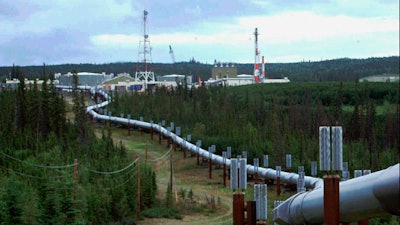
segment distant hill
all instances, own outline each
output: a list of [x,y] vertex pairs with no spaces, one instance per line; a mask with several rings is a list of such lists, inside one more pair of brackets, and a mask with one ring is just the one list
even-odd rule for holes
[[[384,74],[399,74],[400,56],[394,56],[392,57],[371,58],[363,59],[352,59],[346,58],[313,62],[283,63],[266,63],[266,76],[269,78],[280,78],[287,77],[292,81],[306,81],[310,82],[321,81],[353,81],[362,77]],[[51,65],[46,65],[46,74],[60,73],[64,74],[75,70],[79,72],[85,71],[90,72],[99,72],[112,73],[116,74],[126,72],[134,75],[136,68],[136,63],[128,62],[117,62],[119,63],[96,64],[73,64]],[[211,68],[214,66],[210,64],[202,64],[193,60],[189,62],[178,62],[174,64],[155,63],[151,65],[153,70],[157,75],[176,74],[180,74],[193,75],[196,80],[200,77],[204,80],[208,79],[211,75]],[[30,78],[35,77],[39,77],[43,72],[43,66],[25,66],[20,68],[26,77]],[[238,74],[253,74],[253,64],[235,64],[238,70]],[[6,77],[12,76],[12,66],[7,67],[0,67],[0,77],[3,81]]]

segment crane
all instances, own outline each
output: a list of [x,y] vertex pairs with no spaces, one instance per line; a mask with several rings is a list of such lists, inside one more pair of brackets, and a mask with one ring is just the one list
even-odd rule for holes
[[173,50],[170,44],[169,46],[169,50],[170,48],[169,53],[171,56],[172,62],[174,65],[175,61],[175,58]]

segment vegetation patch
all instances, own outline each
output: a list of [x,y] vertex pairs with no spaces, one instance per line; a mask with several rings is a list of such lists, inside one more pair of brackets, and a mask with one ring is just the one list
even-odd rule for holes
[[178,219],[182,219],[182,217],[179,213],[179,211],[175,208],[158,207],[154,207],[154,208],[147,209],[141,212],[141,215],[148,218],[161,218]]

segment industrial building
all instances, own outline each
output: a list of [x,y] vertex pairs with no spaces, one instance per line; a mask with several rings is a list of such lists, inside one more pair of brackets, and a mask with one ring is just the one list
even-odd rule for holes
[[234,64],[230,63],[224,63],[226,64],[220,63],[219,64],[215,64],[213,68],[212,69],[212,79],[217,80],[221,78],[236,78],[237,76],[237,69]]
[[[78,74],[77,72],[78,78],[78,85],[95,86],[102,84],[102,83],[111,79],[115,76],[114,75],[113,73],[109,74],[104,73],[80,72]],[[55,79],[59,80],[59,84],[61,85],[72,86],[73,82],[73,74],[69,72],[68,73],[63,75],[59,74],[55,74]]]

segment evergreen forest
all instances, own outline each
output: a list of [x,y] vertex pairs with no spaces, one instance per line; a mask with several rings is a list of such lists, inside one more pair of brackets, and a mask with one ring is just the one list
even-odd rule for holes
[[198,140],[202,140],[202,148],[206,150],[208,146],[216,145],[218,155],[230,146],[235,155],[241,155],[243,151],[247,151],[248,161],[253,162],[253,157],[262,159],[264,154],[269,155],[270,166],[285,165],[285,154],[292,154],[293,167],[296,172],[298,166],[305,166],[306,174],[310,174],[310,167],[311,161],[319,161],[319,126],[343,126],[343,160],[348,162],[350,171],[357,169],[370,169],[374,171],[386,168],[399,162],[400,145],[399,114],[399,90],[398,83],[320,82],[312,83],[292,82],[284,84],[261,84],[232,87],[201,87],[197,89],[188,89],[182,86],[173,91],[169,91],[163,88],[158,89],[154,92],[140,93],[114,93],[114,100],[110,107],[115,116],[121,113],[130,114],[133,119],[143,117],[145,121],[153,121],[157,124],[165,120],[167,128],[170,122],[174,122],[175,127],[181,127],[183,137],[190,134],[194,143]]
[[[25,86],[23,72],[16,70],[21,83],[16,91],[0,91],[0,224],[47,224],[51,225],[60,224],[135,224],[137,220],[136,214],[137,206],[137,171],[140,170],[140,180],[141,194],[140,209],[150,208],[154,203],[156,191],[155,174],[149,166],[142,165],[138,169],[136,156],[128,155],[122,144],[114,144],[111,135],[110,128],[103,129],[100,139],[96,137],[88,121],[84,106],[84,93],[75,87],[71,93],[67,95],[58,94],[52,82],[48,85],[44,83],[41,91],[37,90],[36,85]],[[75,115],[75,119],[66,118],[66,112],[71,112]],[[66,98],[70,98],[74,104],[66,104]],[[79,81],[75,75],[75,85]],[[45,70],[42,76],[46,79]]]
[[[391,57],[386,57],[359,59],[354,59],[346,58],[308,62],[282,63],[266,63],[266,78],[282,78],[287,77],[292,81],[305,81],[309,82],[334,81],[352,82],[356,79],[369,76],[386,74],[399,75],[399,56],[393,56]],[[199,77],[204,81],[211,77],[211,71],[215,64],[200,63],[194,59],[185,62],[169,63],[152,63],[149,68],[154,71],[157,77],[170,74],[180,74],[193,76],[193,82],[197,81]],[[112,73],[116,75],[125,72],[134,75],[137,67],[137,63],[129,62],[116,62],[118,63],[95,64],[73,64],[51,65],[45,65],[49,74],[59,73],[64,74],[75,70],[79,72]],[[25,66],[21,68],[25,76],[30,79],[39,77],[42,73],[42,65],[38,66]],[[0,80],[3,81],[7,78],[18,78],[15,72],[15,66],[8,66],[0,67]],[[253,74],[254,64],[249,63],[245,64],[234,64],[237,69],[238,74]],[[217,61],[214,61],[219,65]]]

